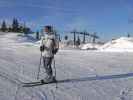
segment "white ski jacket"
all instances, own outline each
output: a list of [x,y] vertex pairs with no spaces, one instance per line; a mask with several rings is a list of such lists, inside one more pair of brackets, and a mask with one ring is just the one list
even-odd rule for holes
[[54,34],[46,34],[44,35],[46,36],[42,37],[41,42],[41,46],[45,45],[44,46],[46,47],[42,53],[42,56],[47,57],[53,57],[54,55],[52,52],[52,51],[54,47],[54,42],[56,42],[56,39]]

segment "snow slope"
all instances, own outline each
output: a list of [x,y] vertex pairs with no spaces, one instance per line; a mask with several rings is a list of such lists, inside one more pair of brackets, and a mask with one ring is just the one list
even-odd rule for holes
[[125,52],[133,52],[133,38],[129,37],[131,38],[124,37],[121,37],[121,38],[114,40],[111,41],[107,43],[98,49],[100,49],[102,51],[109,51],[114,52],[112,51]]
[[[38,47],[33,45],[27,45],[28,43],[30,44],[31,42],[24,41],[20,43],[19,39],[21,40],[15,33],[10,34],[0,35],[0,100],[133,100],[133,63],[132,61],[133,57],[133,53],[122,53],[96,52],[92,52],[76,50],[60,50],[58,54],[55,57],[56,62],[57,78],[59,80],[66,80],[65,83],[58,84],[58,88],[53,84],[45,85],[36,87],[26,88],[21,87],[21,82],[28,82],[36,80],[37,71],[39,62],[40,54]],[[44,71],[42,66],[41,71],[40,78],[43,78]]]
[[102,46],[100,44],[92,43],[89,43],[81,45],[81,49],[84,50],[91,50],[100,48]]

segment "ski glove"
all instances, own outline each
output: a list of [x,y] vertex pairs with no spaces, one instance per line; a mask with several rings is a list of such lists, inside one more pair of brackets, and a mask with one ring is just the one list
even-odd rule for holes
[[41,45],[43,46],[40,46],[40,51],[43,52],[44,50],[48,50],[50,49],[45,46],[46,45]]
[[56,48],[52,50],[52,53],[55,54],[58,52],[58,48]]
[[40,45],[40,50],[41,52],[44,51],[45,47],[43,44],[41,47]]

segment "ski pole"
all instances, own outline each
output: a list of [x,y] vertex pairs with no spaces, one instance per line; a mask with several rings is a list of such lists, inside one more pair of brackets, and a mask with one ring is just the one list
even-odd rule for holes
[[54,63],[54,67],[53,65],[55,72],[54,70],[55,74],[54,72],[55,75],[54,75],[56,79],[56,70],[55,63],[55,59],[53,58]]
[[[55,62],[55,58],[53,58],[54,66],[53,65],[54,69],[54,73],[55,75],[54,76],[56,80],[56,71]],[[56,90],[58,87],[58,83],[56,81]]]
[[[39,79],[40,70],[41,66],[42,55],[42,51],[41,50],[40,62],[38,67],[37,80]],[[41,46],[43,43],[43,39],[41,39]]]
[[42,55],[42,51],[41,50],[40,62],[38,67],[37,80],[39,79],[39,75],[41,66]]

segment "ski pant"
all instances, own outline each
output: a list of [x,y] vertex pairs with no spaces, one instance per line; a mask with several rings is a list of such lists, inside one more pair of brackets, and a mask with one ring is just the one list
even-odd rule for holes
[[46,80],[50,80],[53,76],[52,65],[51,67],[53,57],[43,57],[43,65],[46,72],[46,77],[45,78]]

